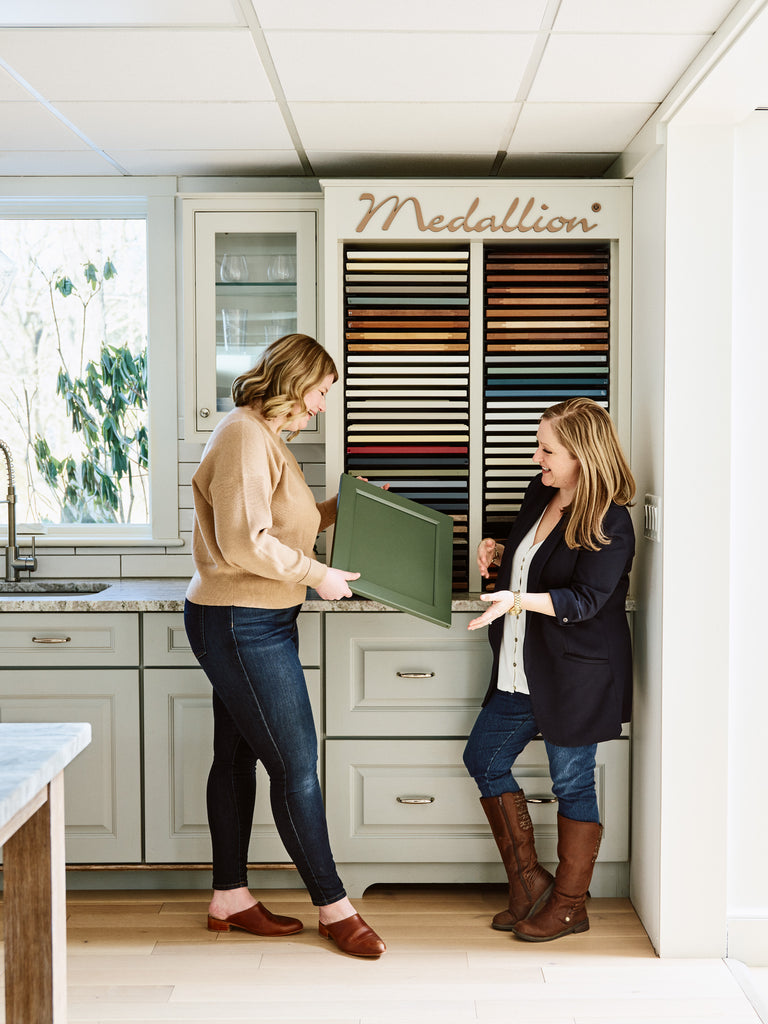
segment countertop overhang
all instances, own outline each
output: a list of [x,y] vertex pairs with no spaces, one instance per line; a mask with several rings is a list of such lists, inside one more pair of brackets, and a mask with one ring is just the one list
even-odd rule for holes
[[[27,612],[36,611],[61,612],[183,612],[188,578],[159,578],[107,580],[102,578],[100,582],[110,584],[98,593],[74,593],[42,595],[38,593],[0,593],[0,612]],[[394,612],[389,606],[363,598],[356,597],[334,601],[323,600],[311,589],[302,607],[302,611],[347,612]],[[452,601],[452,611],[481,611],[486,607],[477,594],[455,594]]]

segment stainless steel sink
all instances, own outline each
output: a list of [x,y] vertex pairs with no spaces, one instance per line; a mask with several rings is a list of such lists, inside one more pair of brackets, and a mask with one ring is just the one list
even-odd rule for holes
[[0,595],[33,595],[37,597],[55,597],[61,595],[86,595],[99,593],[109,588],[111,584],[107,582],[100,582],[83,580],[79,581],[37,580],[26,580],[14,582],[0,581]]

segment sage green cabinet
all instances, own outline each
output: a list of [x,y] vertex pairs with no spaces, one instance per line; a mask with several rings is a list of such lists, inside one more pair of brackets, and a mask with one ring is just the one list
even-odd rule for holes
[[[490,675],[491,655],[485,631],[469,633],[466,626],[477,612],[454,613],[450,631],[398,613],[326,614],[326,805],[332,846],[349,891],[360,892],[373,882],[442,881],[502,881],[505,875],[474,783],[462,763],[466,738],[479,712]],[[598,801],[605,832],[592,890],[599,895],[625,895],[628,882],[629,836],[629,739],[598,745],[596,777]],[[545,743],[539,738],[528,745],[515,766],[515,774],[527,795],[540,859],[551,864],[557,860],[557,802],[552,793]]]
[[[151,863],[210,863],[211,851],[206,811],[206,784],[212,756],[213,722],[210,684],[188,646],[182,616],[171,612],[144,615],[144,737],[146,860]],[[261,763],[257,769],[257,793],[249,855],[251,863],[289,863],[288,856],[275,828],[269,801],[269,780]],[[299,617],[300,650],[318,733],[322,737],[322,678],[320,668],[320,614],[307,612]]]
[[7,613],[0,615],[0,648],[3,667],[0,671],[0,720],[4,722],[90,722],[93,740],[64,771],[66,862],[78,864],[139,863],[142,858],[142,828],[140,771],[139,646],[138,615],[97,613]]

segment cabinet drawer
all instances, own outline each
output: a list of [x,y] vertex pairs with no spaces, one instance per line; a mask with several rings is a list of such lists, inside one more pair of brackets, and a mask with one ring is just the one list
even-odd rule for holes
[[[144,749],[145,777],[146,860],[157,863],[211,862],[211,848],[206,809],[206,784],[212,757],[213,721],[210,684],[200,668],[147,669],[144,674],[145,741]],[[249,854],[250,862],[288,863],[289,857],[277,833],[270,808],[269,779],[260,761],[257,767],[257,792]],[[321,675],[319,670],[307,669],[305,675],[316,726],[320,723],[321,699]]]
[[[184,626],[183,613],[144,613],[143,621],[144,664],[148,666],[169,667],[195,666],[198,664],[189,646]],[[299,637],[299,652],[302,665],[317,668],[321,663],[320,623],[321,615],[316,612],[304,612],[299,615],[298,623]]]
[[[476,784],[467,774],[462,761],[464,741],[371,740],[331,740],[326,743],[326,805],[333,849],[338,861],[363,862],[471,862],[496,861],[499,856],[480,802]],[[598,802],[605,832],[600,854],[602,862],[628,860],[629,743],[626,739],[598,745],[596,779]],[[544,741],[536,740],[529,744],[515,767],[515,776],[529,799],[536,797],[553,800]],[[529,803],[540,860],[547,862],[557,861],[557,802]]]
[[398,613],[334,613],[326,616],[327,729],[330,736],[394,735],[405,736],[466,736],[470,730],[489,682],[492,659],[486,633],[468,632],[467,625],[475,613],[456,613],[450,631]]
[[5,666],[25,667],[42,666],[54,668],[73,666],[139,666],[138,615],[125,613],[56,613],[38,612],[16,613],[11,612],[0,615],[0,662]]

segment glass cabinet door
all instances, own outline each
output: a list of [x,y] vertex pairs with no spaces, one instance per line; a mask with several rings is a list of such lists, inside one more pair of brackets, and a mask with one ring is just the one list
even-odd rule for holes
[[[209,431],[233,405],[231,387],[234,378],[254,367],[265,347],[284,334],[299,332],[316,337],[315,213],[314,212],[234,213],[198,212],[195,217],[195,253],[196,429]],[[318,431],[315,417],[303,435]]]

